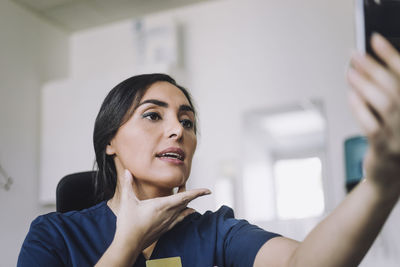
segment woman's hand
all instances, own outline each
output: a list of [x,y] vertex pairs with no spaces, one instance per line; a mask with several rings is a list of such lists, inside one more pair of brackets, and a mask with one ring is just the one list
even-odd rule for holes
[[189,202],[198,197],[212,193],[207,189],[198,189],[185,191],[185,186],[181,186],[177,194],[165,197],[161,197],[145,200],[139,200],[136,196],[133,189],[133,178],[129,170],[124,170],[124,177],[118,180],[118,197],[115,204],[111,204],[115,213],[117,218],[116,227],[116,232],[112,242],[95,266],[97,267],[108,266],[132,266],[140,253],[158,239],[164,233],[181,221],[188,215],[195,211],[187,207]]
[[198,189],[186,191],[184,186],[180,187],[178,193],[170,196],[150,199],[141,201],[136,196],[132,188],[133,177],[129,171],[125,169],[124,177],[122,177],[120,187],[120,201],[116,216],[117,218],[115,240],[118,240],[129,246],[134,244],[142,250],[147,247],[155,241],[165,232],[174,227],[177,223],[181,221],[188,215],[194,212],[192,208],[187,208],[188,203],[194,199],[201,196],[212,193],[207,189]]
[[360,123],[368,138],[369,142],[369,148],[365,160],[364,167],[366,171],[366,178],[384,192],[398,199],[400,192],[400,56],[396,49],[385,39],[380,34],[374,34],[371,41],[373,49],[378,56],[387,66],[381,65],[370,56],[358,53],[353,55],[351,63],[353,67],[348,71],[348,79],[353,89],[350,93],[350,103],[356,117]]

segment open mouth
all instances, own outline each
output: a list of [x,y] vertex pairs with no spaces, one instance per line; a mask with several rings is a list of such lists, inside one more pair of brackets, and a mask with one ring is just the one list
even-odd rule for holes
[[156,157],[163,159],[165,159],[178,160],[183,162],[185,158],[185,154],[183,150],[179,148],[169,148],[165,150],[157,154],[156,153]]
[[158,154],[157,157],[168,158],[177,159],[183,161],[184,159],[185,158],[181,155],[176,153],[168,152],[169,153]]

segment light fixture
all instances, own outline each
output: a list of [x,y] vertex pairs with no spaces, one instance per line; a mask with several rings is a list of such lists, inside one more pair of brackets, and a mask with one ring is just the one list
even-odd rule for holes
[[276,138],[294,136],[306,134],[316,133],[324,131],[325,125],[325,121],[321,114],[317,110],[313,109],[304,110],[292,111],[269,116],[263,119],[262,124],[263,128],[271,135]]

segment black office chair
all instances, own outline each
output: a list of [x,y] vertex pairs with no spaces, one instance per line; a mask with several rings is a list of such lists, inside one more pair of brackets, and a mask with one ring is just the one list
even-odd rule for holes
[[91,207],[97,203],[95,196],[94,185],[93,181],[97,171],[88,171],[86,172],[81,172],[68,175],[62,178],[59,182],[57,186],[56,193],[56,211],[64,213],[65,212],[75,210],[80,210]]

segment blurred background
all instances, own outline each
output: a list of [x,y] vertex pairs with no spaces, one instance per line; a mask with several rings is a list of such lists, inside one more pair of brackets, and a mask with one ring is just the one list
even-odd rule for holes
[[[200,125],[199,142],[189,183],[189,188],[206,187],[213,191],[212,195],[192,203],[199,212],[218,209],[222,204],[233,207],[238,218],[244,218],[266,229],[300,240],[345,197],[346,163],[344,144],[349,138],[362,134],[348,107],[345,74],[354,44],[354,1],[302,0],[151,0],[1,0],[0,5],[0,165],[0,266],[15,266],[20,247],[32,220],[40,214],[55,211],[55,186],[64,175],[92,169],[94,160],[92,134],[95,117],[104,97],[113,86],[131,75],[150,72],[166,72],[191,91],[198,110]],[[396,228],[400,219],[400,212],[398,204],[361,266],[397,266],[400,261],[400,232]]]

